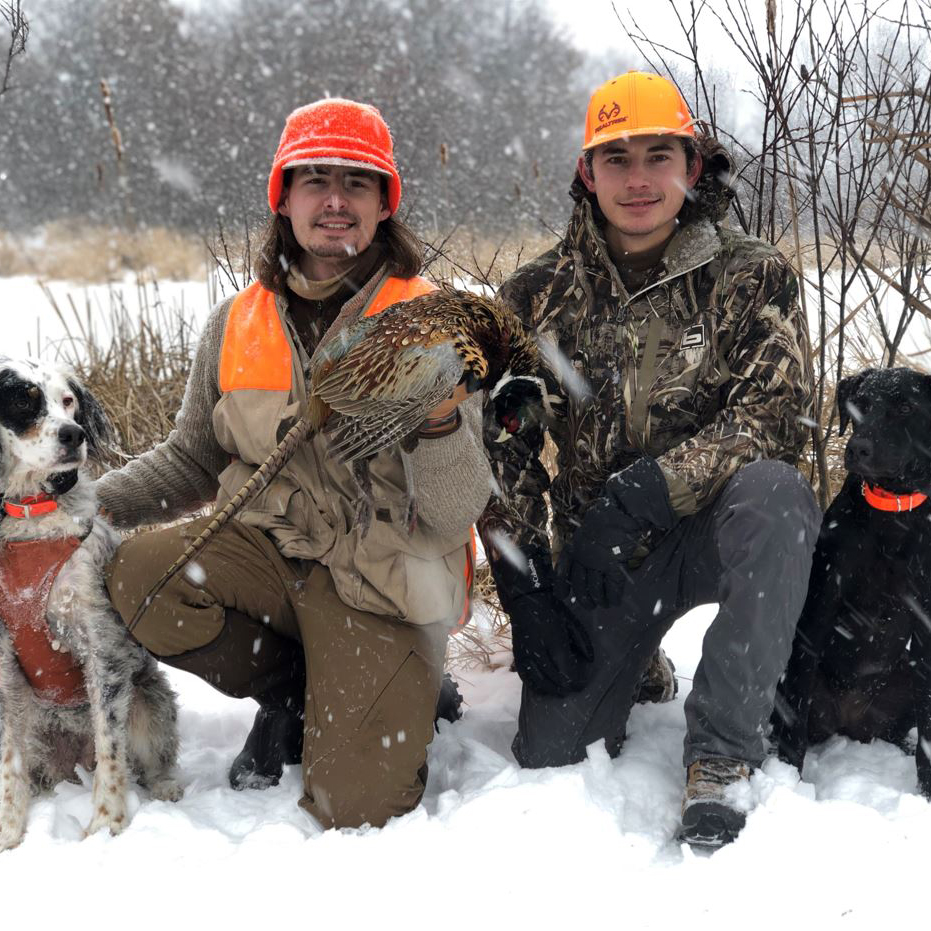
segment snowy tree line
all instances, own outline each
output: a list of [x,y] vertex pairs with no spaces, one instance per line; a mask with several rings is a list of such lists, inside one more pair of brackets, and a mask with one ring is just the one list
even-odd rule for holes
[[503,4],[497,0],[326,0],[315,2],[233,0],[193,11],[166,0],[46,0],[31,5],[23,4],[32,26],[28,52],[15,63],[16,86],[0,105],[0,226],[13,230],[56,219],[174,226],[198,230],[211,229],[219,211],[231,223],[263,217],[266,175],[285,117],[296,106],[327,95],[352,97],[378,105],[392,128],[405,187],[404,206],[419,229],[447,231],[455,225],[495,231],[562,222],[581,123],[578,71],[583,56],[557,29],[537,0]]

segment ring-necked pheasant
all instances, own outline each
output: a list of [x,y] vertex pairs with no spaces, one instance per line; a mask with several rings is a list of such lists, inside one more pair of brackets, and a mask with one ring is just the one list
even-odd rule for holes
[[[535,375],[540,364],[537,348],[516,316],[502,304],[479,295],[446,287],[395,305],[371,317],[359,317],[357,311],[342,311],[325,335],[311,359],[309,401],[305,414],[288,432],[271,455],[166,572],[140,606],[130,626],[134,626],[163,585],[194,556],[223,525],[278,473],[305,437],[324,428],[331,437],[334,455],[353,466],[369,511],[361,509],[362,520],[371,517],[371,494],[367,473],[367,460],[394,443],[413,450],[420,425],[441,402],[449,398],[461,382],[471,393],[509,378],[511,395],[524,390],[534,397],[545,393],[542,380]],[[408,527],[415,518],[414,492],[406,459],[404,468],[408,478]]]
[[511,310],[489,298],[444,287],[390,308],[376,316],[333,323],[311,360],[309,418],[328,433],[334,455],[352,466],[362,494],[359,517],[364,529],[371,519],[372,501],[367,461],[383,449],[399,443],[407,481],[408,508],[405,522],[411,530],[416,518],[415,493],[408,455],[416,446],[419,427],[427,416],[462,383],[468,392],[493,387],[505,378],[511,383],[511,391],[539,393],[544,383],[533,375],[540,365],[537,348]]

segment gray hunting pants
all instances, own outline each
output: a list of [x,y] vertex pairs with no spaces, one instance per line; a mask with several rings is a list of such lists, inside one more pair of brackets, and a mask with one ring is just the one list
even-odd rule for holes
[[603,738],[612,757],[621,750],[631,706],[645,666],[676,619],[700,603],[719,602],[719,612],[704,638],[701,658],[685,708],[687,727],[684,755],[685,766],[699,759],[729,757],[757,766],[764,757],[763,734],[772,710],[776,686],[788,660],[796,625],[805,600],[813,552],[822,515],[809,484],[797,470],[782,462],[764,460],[744,466],[705,509],[681,521],[631,574],[622,605],[612,609],[574,609],[590,633],[596,654],[592,679],[583,691],[564,697],[540,695],[524,686],[514,753],[524,767],[557,766],[581,761],[589,744]]

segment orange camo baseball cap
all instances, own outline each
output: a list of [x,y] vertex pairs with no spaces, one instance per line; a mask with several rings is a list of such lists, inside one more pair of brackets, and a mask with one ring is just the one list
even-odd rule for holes
[[607,81],[593,93],[587,109],[583,150],[590,149],[607,142],[627,136],[665,134],[695,136],[694,120],[684,99],[674,84],[666,78],[650,73],[631,71]]

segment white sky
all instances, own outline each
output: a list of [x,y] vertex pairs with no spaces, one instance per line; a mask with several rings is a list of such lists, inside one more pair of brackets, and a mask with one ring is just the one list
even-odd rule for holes
[[[563,24],[579,45],[596,54],[627,46],[628,41],[625,33],[612,6],[612,0],[547,0],[557,19]],[[646,15],[648,23],[660,25],[666,18],[666,3],[652,2],[650,11],[645,11],[646,4],[641,3],[636,16],[642,23]],[[624,18],[629,18],[628,3],[618,2],[616,11]]]

